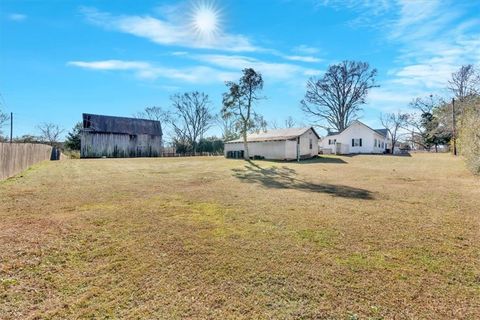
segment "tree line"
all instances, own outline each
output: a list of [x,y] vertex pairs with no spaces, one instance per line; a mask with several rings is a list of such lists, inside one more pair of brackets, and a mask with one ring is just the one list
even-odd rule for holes
[[[290,117],[280,126],[276,122],[268,123],[257,110],[260,101],[266,98],[262,93],[264,85],[263,75],[251,68],[244,68],[240,80],[225,82],[226,90],[222,96],[222,106],[219,114],[212,112],[212,103],[207,93],[195,91],[175,94],[170,97],[171,104],[168,111],[156,106],[148,107],[133,116],[160,121],[163,127],[164,135],[168,136],[171,144],[179,153],[218,152],[223,151],[223,142],[240,138],[244,145],[244,157],[249,160],[247,134],[269,128],[290,127],[297,125],[296,121]],[[401,141],[416,149],[435,150],[441,145],[447,145],[458,140],[459,152],[466,156],[467,160],[480,172],[479,139],[479,94],[480,76],[478,70],[472,65],[464,65],[458,71],[454,72],[448,82],[448,88],[457,101],[455,111],[452,102],[435,95],[414,98],[409,105],[410,112],[387,113],[380,116],[380,121],[392,139],[392,154]],[[366,62],[358,61],[344,61],[330,66],[321,78],[311,77],[306,84],[306,91],[299,108],[311,119],[311,124],[330,130],[342,131],[353,121],[357,119],[371,89],[379,86],[376,82],[377,71]],[[56,144],[63,131],[59,126],[49,123],[38,126],[40,137],[26,136],[19,138],[26,142],[37,139],[52,144]],[[80,148],[80,138],[81,124],[77,124],[68,134],[65,143],[66,147],[76,150]],[[216,125],[222,129],[222,137],[206,136],[208,130]],[[0,111],[0,129],[9,117]]]

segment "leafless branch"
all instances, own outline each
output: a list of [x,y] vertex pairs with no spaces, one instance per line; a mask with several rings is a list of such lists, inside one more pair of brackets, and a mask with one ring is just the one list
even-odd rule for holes
[[339,64],[330,66],[322,79],[310,78],[307,83],[307,90],[304,98],[301,102],[301,108],[306,113],[327,122],[328,126],[340,131],[343,131],[351,122],[357,118],[357,114],[361,109],[361,105],[365,103],[366,96],[371,88],[378,87],[375,83],[375,78],[377,73],[377,69],[370,69],[369,64],[365,62],[349,61],[344,61]]
[[38,124],[37,128],[40,132],[40,139],[45,142],[53,146],[58,144],[62,133],[64,132],[64,129],[61,129],[58,125],[51,123],[43,123],[39,125]]

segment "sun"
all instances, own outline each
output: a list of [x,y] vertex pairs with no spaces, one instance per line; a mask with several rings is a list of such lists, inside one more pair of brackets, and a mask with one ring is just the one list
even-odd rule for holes
[[220,9],[216,8],[214,4],[209,2],[199,2],[194,4],[190,16],[190,23],[191,27],[196,35],[201,38],[205,40],[212,40],[215,36],[219,34],[220,30],[221,18],[221,13]]

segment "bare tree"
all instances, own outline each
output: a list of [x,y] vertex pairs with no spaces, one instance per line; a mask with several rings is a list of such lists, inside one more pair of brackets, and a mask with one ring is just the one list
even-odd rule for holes
[[459,101],[462,102],[467,98],[479,93],[480,89],[480,73],[474,69],[476,68],[471,64],[461,66],[459,70],[453,73],[451,78],[449,81],[448,89],[452,92]]
[[279,129],[280,127],[277,122],[276,120],[272,120],[271,122],[270,120],[269,127],[272,129]]
[[274,120],[270,121],[269,126],[269,127],[273,129],[288,128],[292,128],[296,126],[297,124],[295,120],[290,116],[289,116],[284,120],[283,125],[279,125],[276,120]]
[[0,108],[0,137],[3,133],[2,129],[9,120],[10,118],[8,114],[3,112],[2,111]]
[[240,135],[239,134],[238,129],[236,125],[235,119],[231,118],[224,118],[220,113],[215,119],[216,122],[222,131],[222,137],[224,141],[228,141],[238,139]]
[[401,129],[406,127],[408,123],[409,119],[409,114],[397,112],[398,113],[390,113],[379,116],[383,127],[387,130],[392,142],[391,153],[394,155],[395,147],[401,135],[400,132]]
[[264,130],[267,124],[265,120],[257,114],[255,112],[253,108],[256,102],[264,97],[259,96],[259,92],[263,89],[263,80],[262,75],[251,68],[247,68],[242,71],[243,75],[238,82],[227,82],[228,91],[223,94],[223,101],[222,116],[225,118],[231,118],[235,119],[244,143],[244,157],[247,161],[249,158],[249,154],[247,140],[247,134],[256,128],[260,127]]
[[169,129],[167,134],[166,125],[168,122],[168,112],[164,111],[161,107],[154,106],[152,107],[147,107],[142,111],[138,112],[134,114],[133,115],[134,118],[143,119],[147,119],[157,121],[161,122],[160,123],[160,129],[162,133],[162,139],[163,141],[167,140],[166,137],[167,135],[171,140],[171,133]]
[[139,118],[153,120],[162,122],[166,120],[168,116],[167,112],[166,112],[160,107],[154,106],[152,107],[146,107],[144,110],[133,115],[135,118]]
[[58,126],[58,125],[51,123],[43,123],[39,125],[38,124],[37,128],[40,132],[40,139],[45,142],[46,142],[51,145],[54,146],[58,145],[61,134],[65,131]]
[[296,126],[296,122],[290,115],[285,121],[285,128],[292,128]]
[[332,128],[339,131],[343,131],[351,122],[357,118],[357,114],[361,109],[361,105],[365,103],[369,89],[376,87],[375,80],[377,73],[377,69],[370,69],[369,64],[365,62],[349,61],[344,61],[339,64],[329,66],[329,67],[322,79],[310,78],[307,83],[307,90],[304,98],[301,102],[301,108],[306,114],[316,116],[319,121],[328,123],[320,126],[324,128]]
[[268,129],[268,123],[264,118],[262,115],[258,114],[255,113],[253,117],[252,122],[253,123],[249,131],[248,129],[249,134],[250,133],[257,133],[261,131],[262,131],[266,132]]
[[210,108],[211,102],[207,94],[206,94],[195,91],[181,94],[176,94],[171,97],[173,112],[168,115],[168,121],[171,125],[178,141],[184,141],[188,143],[195,154],[198,142],[212,125],[214,121],[214,117],[211,113]]

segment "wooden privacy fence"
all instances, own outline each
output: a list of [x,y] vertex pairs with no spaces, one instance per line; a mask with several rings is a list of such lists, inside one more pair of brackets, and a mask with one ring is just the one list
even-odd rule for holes
[[51,146],[43,144],[19,143],[0,143],[0,180],[5,179],[21,172],[36,163],[47,160],[59,160],[62,156],[58,149],[54,148]]
[[215,152],[200,152],[192,153],[194,152],[186,153],[180,153],[166,152],[162,152],[161,155],[163,157],[184,157],[203,156],[223,156],[223,153]]

